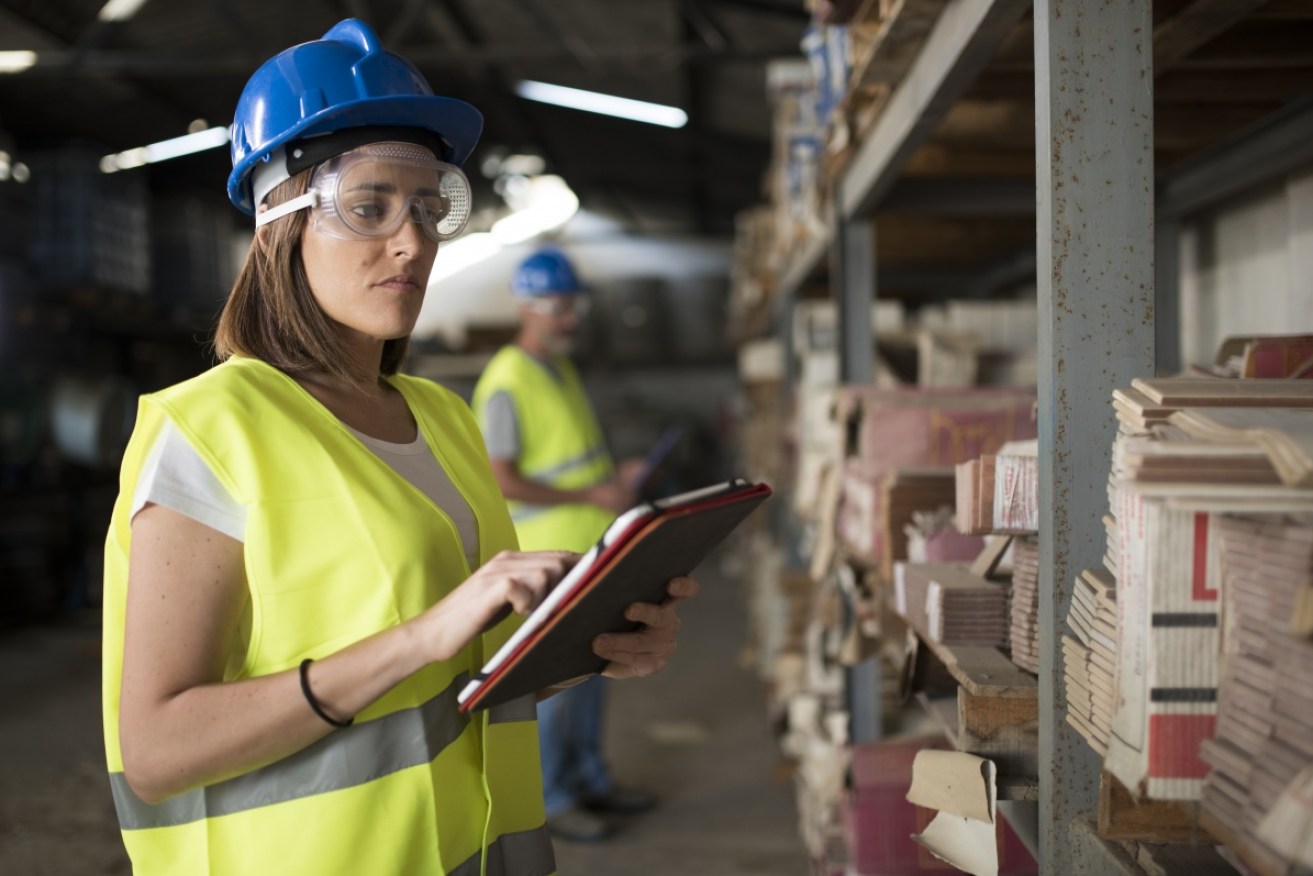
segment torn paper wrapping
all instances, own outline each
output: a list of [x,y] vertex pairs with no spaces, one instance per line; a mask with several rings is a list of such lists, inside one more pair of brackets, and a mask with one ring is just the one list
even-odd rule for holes
[[996,794],[996,766],[991,760],[961,752],[924,750],[917,753],[913,766],[913,780],[906,799],[913,804],[937,810],[936,816],[921,834],[913,835],[913,839],[935,855],[963,871],[979,876],[997,876],[999,867],[995,814]]

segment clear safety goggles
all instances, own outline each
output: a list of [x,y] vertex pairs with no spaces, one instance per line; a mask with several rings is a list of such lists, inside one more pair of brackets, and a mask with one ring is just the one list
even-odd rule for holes
[[466,226],[471,210],[471,192],[468,180],[458,167],[436,160],[429,150],[409,143],[391,142],[367,145],[323,162],[313,172],[307,193],[256,215],[257,228],[300,209],[311,209],[310,225],[318,232],[341,239],[381,238],[394,234],[406,220],[417,222],[428,239],[438,242],[453,238]]

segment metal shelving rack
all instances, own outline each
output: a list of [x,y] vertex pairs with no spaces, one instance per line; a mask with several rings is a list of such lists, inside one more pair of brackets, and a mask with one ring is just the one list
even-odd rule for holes
[[[1036,819],[1038,853],[1044,874],[1141,873],[1122,849],[1101,839],[1094,828],[1100,777],[1100,759],[1065,722],[1060,645],[1074,579],[1082,569],[1100,566],[1113,419],[1107,408],[1112,390],[1135,377],[1179,368],[1177,236],[1181,217],[1313,161],[1313,100],[1295,100],[1249,128],[1200,150],[1162,175],[1155,174],[1155,56],[1163,72],[1264,6],[1281,6],[1292,19],[1303,19],[1296,4],[1258,0],[1187,0],[1162,4],[1156,21],[1153,0],[953,0],[946,5],[901,81],[832,186],[830,235],[807,242],[779,278],[780,316],[787,322],[802,287],[825,271],[840,314],[840,380],[866,384],[873,376],[873,345],[866,313],[881,281],[875,246],[875,217],[899,182],[907,163],[1033,10],[1036,244],[1034,261],[1039,311],[1039,417],[1041,534],[1039,801],[1027,811],[1011,804],[1009,819]],[[850,669],[848,698],[857,742],[879,726],[878,665]],[[994,200],[1017,199],[1000,185]],[[1289,78],[1307,74],[1291,67]]]

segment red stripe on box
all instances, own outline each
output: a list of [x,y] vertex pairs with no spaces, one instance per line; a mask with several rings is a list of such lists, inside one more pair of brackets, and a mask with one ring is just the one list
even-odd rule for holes
[[1208,587],[1207,576],[1208,521],[1208,513],[1196,513],[1194,523],[1193,570],[1192,589],[1192,596],[1195,601],[1216,601],[1218,597],[1218,590]]
[[1216,716],[1211,714],[1156,714],[1149,717],[1149,752],[1148,775],[1154,778],[1177,778],[1200,779],[1206,776],[1211,768],[1200,759],[1200,749],[1203,741],[1213,738]]

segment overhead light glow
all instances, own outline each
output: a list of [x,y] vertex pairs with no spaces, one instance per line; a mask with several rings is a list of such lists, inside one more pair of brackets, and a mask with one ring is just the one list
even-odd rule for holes
[[108,0],[98,13],[98,19],[105,22],[116,21],[124,21],[134,16],[146,0]]
[[19,50],[15,51],[0,51],[0,73],[17,73],[32,67],[38,60],[37,52],[32,51]]
[[134,168],[226,145],[229,140],[229,128],[220,126],[106,156],[101,159],[100,167],[103,172],[107,173]]
[[673,128],[682,128],[687,122],[687,114],[679,108],[529,80],[524,80],[516,84],[516,93],[523,98],[540,102]]
[[494,223],[491,228],[491,233],[500,244],[505,245],[516,244],[563,225],[578,211],[579,199],[560,176],[549,175],[534,178],[528,181],[525,192],[521,195],[522,203],[516,211]]
[[429,285],[458,273],[496,254],[501,249],[501,245],[490,233],[472,233],[440,246],[439,251],[429,278]]

